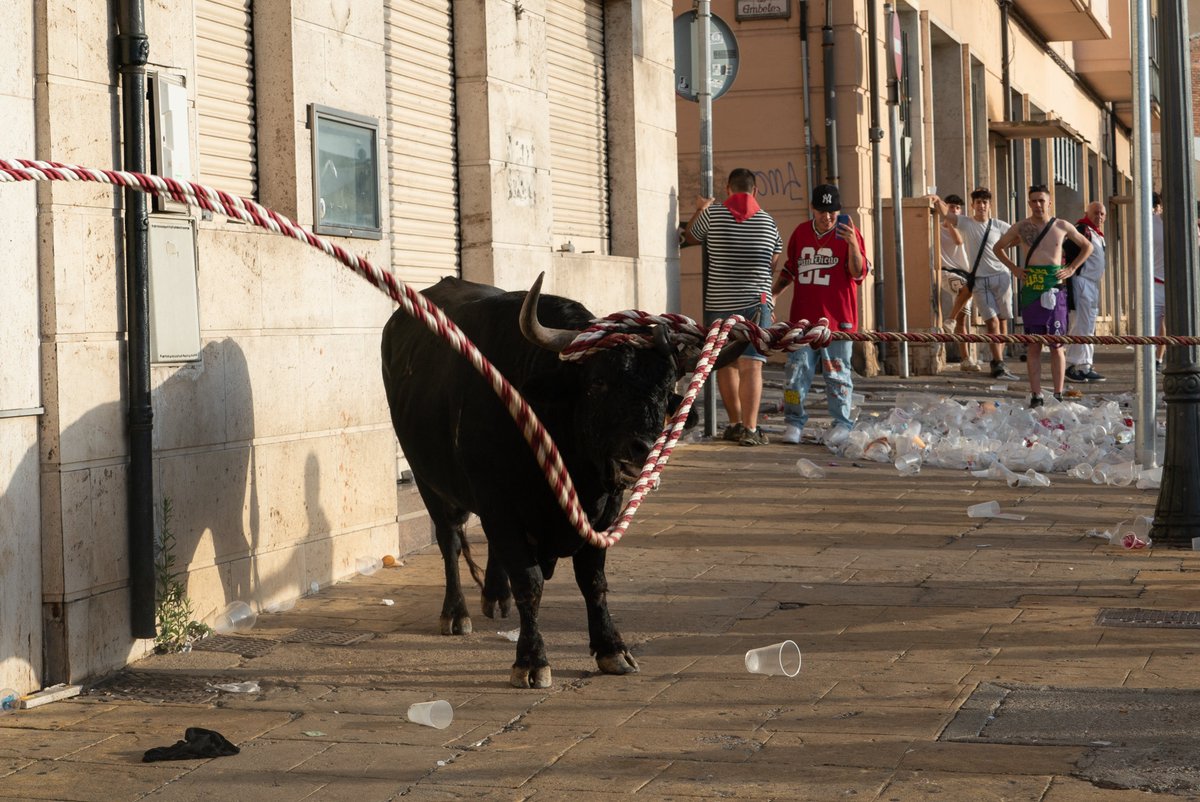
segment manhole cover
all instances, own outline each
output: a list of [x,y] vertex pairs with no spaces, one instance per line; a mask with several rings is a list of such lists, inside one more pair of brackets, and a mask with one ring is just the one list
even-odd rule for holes
[[350,645],[369,640],[375,636],[371,632],[354,632],[334,630],[306,629],[298,629],[279,639],[284,643],[302,643],[328,645]]
[[251,658],[264,655],[277,645],[276,641],[267,639],[225,635],[213,635],[195,642],[192,646],[193,650],[231,653]]
[[1096,624],[1104,626],[1191,628],[1200,628],[1200,611],[1159,610],[1136,608],[1102,608],[1097,616]]
[[148,672],[122,671],[88,689],[87,695],[155,703],[205,703],[213,701],[218,695],[218,691],[208,686],[212,682],[222,681],[210,678],[171,674],[163,674]]

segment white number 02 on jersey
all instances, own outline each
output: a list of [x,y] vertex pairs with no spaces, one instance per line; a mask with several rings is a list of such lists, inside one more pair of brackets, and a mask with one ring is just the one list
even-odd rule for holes
[[830,281],[830,276],[827,270],[836,265],[837,261],[830,248],[823,247],[818,249],[810,247],[804,247],[801,251],[798,262],[797,283],[802,284],[829,285]]

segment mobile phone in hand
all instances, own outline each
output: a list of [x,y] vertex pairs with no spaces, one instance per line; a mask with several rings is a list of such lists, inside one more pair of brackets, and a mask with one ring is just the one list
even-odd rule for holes
[[851,219],[849,215],[843,213],[837,215],[836,222],[837,225],[844,225],[851,226]]

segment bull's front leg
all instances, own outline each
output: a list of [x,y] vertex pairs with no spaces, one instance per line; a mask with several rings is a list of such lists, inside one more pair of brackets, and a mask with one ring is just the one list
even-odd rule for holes
[[544,582],[541,568],[534,562],[528,565],[515,567],[510,563],[507,567],[513,597],[520,617],[520,631],[516,648],[516,659],[511,670],[510,685],[519,688],[549,688],[552,683],[551,669],[545,653],[544,643],[537,624],[537,619]]
[[577,584],[583,596],[587,613],[591,653],[595,656],[598,667],[603,673],[622,675],[639,671],[638,664],[626,647],[609,614],[607,603],[608,586],[605,571],[605,550],[585,544],[573,557],[573,566]]
[[484,581],[481,594],[481,604],[483,613],[489,618],[507,618],[511,607],[512,597],[508,577],[499,559],[489,552]]

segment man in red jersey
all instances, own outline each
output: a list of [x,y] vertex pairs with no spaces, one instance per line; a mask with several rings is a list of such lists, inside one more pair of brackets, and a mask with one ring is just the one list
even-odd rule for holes
[[[776,295],[790,282],[794,287],[789,319],[793,324],[804,319],[813,324],[825,317],[832,331],[852,332],[858,329],[858,289],[869,268],[863,238],[847,215],[838,216],[841,206],[839,190],[835,185],[824,184],[815,187],[811,203],[813,219],[797,226],[789,241],[786,264],[772,286]],[[853,381],[850,363],[853,343],[849,340],[834,340],[822,349],[806,348],[789,353],[785,370],[784,410],[787,427],[782,438],[783,443],[799,443],[802,430],[809,417],[804,404],[819,363],[824,375],[827,403],[835,429],[849,430],[854,425],[850,418]]]

